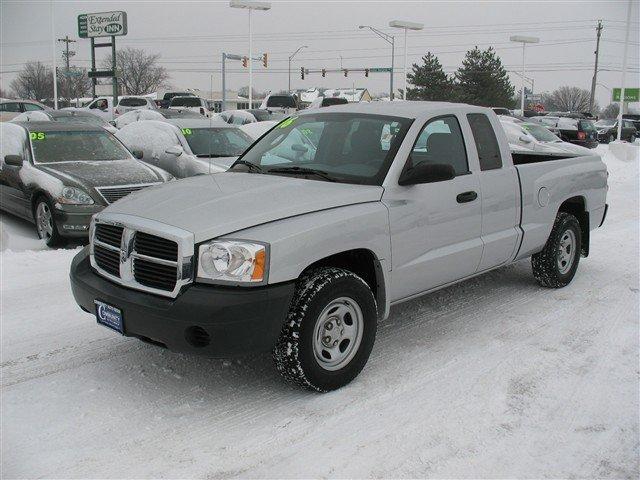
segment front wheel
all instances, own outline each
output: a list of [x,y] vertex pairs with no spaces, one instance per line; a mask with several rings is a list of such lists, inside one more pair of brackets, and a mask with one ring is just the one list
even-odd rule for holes
[[377,326],[377,307],[372,291],[363,279],[351,272],[340,268],[321,268],[304,275],[298,281],[290,309],[273,354],[277,369],[284,378],[304,387],[321,392],[338,389],[353,380],[360,372],[366,363],[374,344]]
[[560,288],[569,284],[575,275],[579,262],[581,251],[581,232],[580,225],[576,217],[564,212],[559,212],[549,237],[542,251],[532,256],[531,262],[534,276],[540,285],[551,288]]
[[62,244],[63,240],[58,231],[53,216],[53,211],[50,202],[43,197],[40,197],[36,203],[34,213],[36,225],[36,230],[39,237],[44,240],[47,246],[52,247],[58,246]]

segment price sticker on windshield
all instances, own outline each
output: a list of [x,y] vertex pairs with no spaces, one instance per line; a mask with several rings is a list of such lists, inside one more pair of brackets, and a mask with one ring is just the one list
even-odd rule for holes
[[284,120],[284,121],[280,123],[279,128],[285,128],[291,125],[297,118],[298,117],[291,117]]
[[30,132],[29,134],[30,140],[45,140],[46,138],[46,136],[44,132]]
[[189,128],[182,128],[181,131],[183,135],[187,136],[192,134],[192,130]]

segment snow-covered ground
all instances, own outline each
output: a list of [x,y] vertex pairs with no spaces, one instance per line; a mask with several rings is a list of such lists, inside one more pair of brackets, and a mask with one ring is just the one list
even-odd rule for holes
[[639,478],[639,245],[638,162],[621,162],[607,154],[608,146],[600,146],[610,170],[609,215],[603,228],[593,232],[590,258],[583,259],[573,283],[561,291],[538,288],[525,261],[397,307],[381,328],[369,363],[353,384],[324,396],[298,390],[281,382],[267,356],[233,362],[174,354],[110,332],[76,307],[69,290],[68,267],[75,250],[41,251],[28,225],[3,215],[1,296],[2,330],[1,478],[264,477],[522,477]]

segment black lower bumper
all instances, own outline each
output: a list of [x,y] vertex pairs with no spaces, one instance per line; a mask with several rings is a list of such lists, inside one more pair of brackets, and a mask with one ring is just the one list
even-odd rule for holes
[[95,299],[121,309],[123,317],[124,334],[164,346],[174,351],[200,354],[222,358],[226,358],[271,350],[275,345],[288,310],[294,289],[293,282],[264,287],[246,288],[219,287],[196,284],[190,285],[175,299],[162,297],[122,287],[98,275],[90,266],[88,248],[84,248],[73,260],[70,273],[72,290],[76,301],[82,309],[91,313],[95,311]]
[[59,234],[64,237],[88,237],[90,223],[93,215],[103,209],[103,206],[96,207],[92,206],[85,207],[73,206],[66,206],[63,208],[54,208],[53,213],[53,218]]

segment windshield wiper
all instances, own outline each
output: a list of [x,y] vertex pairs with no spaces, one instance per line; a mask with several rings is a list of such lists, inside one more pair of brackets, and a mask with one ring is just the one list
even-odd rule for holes
[[256,164],[243,160],[237,160],[229,169],[229,170],[233,169],[236,165],[242,165],[247,166],[250,172],[254,172],[261,173],[263,172],[263,168]]
[[310,168],[295,166],[289,167],[277,167],[267,170],[267,173],[283,173],[301,175],[314,175],[325,180],[332,182],[336,182],[337,180],[324,171]]
[[212,154],[197,154],[196,157],[199,158],[217,158],[231,156],[233,155]]

